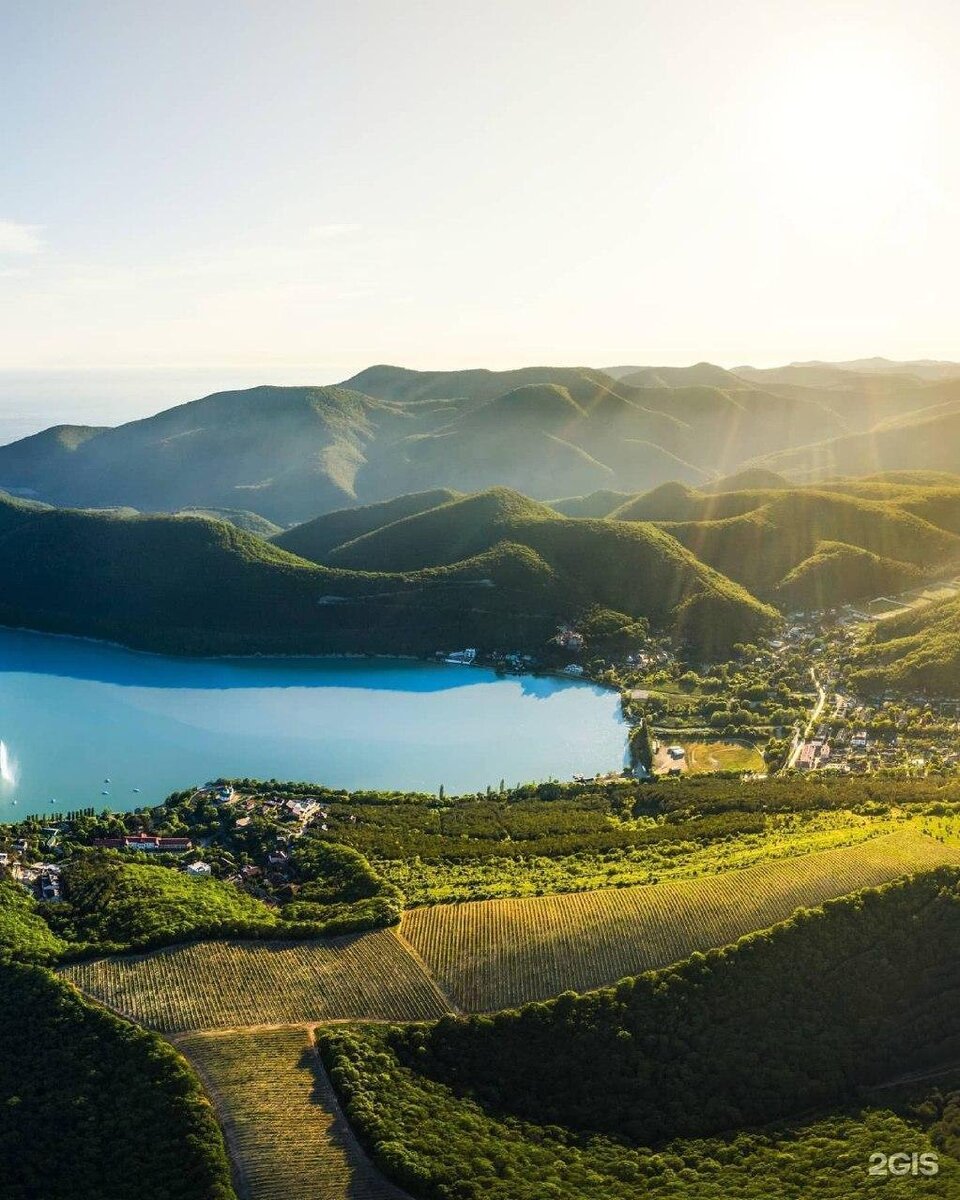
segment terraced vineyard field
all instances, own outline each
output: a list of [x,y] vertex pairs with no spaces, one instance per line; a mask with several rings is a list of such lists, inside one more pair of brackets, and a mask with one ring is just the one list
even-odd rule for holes
[[466,1011],[491,1011],[552,997],[566,990],[582,991],[616,982],[620,978],[677,961],[695,951],[720,946],[789,917],[797,907],[812,907],[829,899],[912,872],[960,862],[960,851],[909,829],[871,839],[854,846],[759,864],[742,870],[653,885],[542,897],[485,901],[412,909],[404,914],[401,929],[456,1005]]
[[380,930],[368,934],[316,942],[221,942],[195,943],[134,957],[119,957],[72,964],[61,973],[94,998],[144,1024],[164,1032],[258,1025],[300,1024],[339,1019],[426,1020],[442,1015],[450,1007],[426,971],[393,930]]
[[403,1200],[403,1194],[383,1178],[361,1150],[339,1108],[330,1083],[313,1048],[310,1030],[302,1028],[186,1035],[177,1046],[193,1062],[216,1105],[235,1167],[235,1182],[240,1200]]

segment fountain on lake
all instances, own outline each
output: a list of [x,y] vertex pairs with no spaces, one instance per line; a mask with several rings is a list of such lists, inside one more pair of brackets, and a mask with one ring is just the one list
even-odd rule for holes
[[0,783],[12,786],[16,783],[16,776],[15,765],[4,741],[0,739]]

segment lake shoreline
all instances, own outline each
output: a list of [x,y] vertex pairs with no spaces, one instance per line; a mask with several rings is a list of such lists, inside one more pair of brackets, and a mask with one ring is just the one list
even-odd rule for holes
[[304,779],[339,788],[435,793],[442,784],[449,795],[473,793],[506,777],[511,784],[588,776],[619,770],[625,761],[626,729],[616,690],[558,672],[500,674],[489,663],[471,671],[435,659],[359,654],[276,656],[174,656],[136,650],[107,640],[4,626],[0,630],[0,731],[9,761],[8,779],[0,787],[0,815],[10,821],[15,798],[21,813],[108,806],[125,810],[152,804],[196,779],[227,777]]
[[[472,667],[495,670],[495,666],[488,663],[451,663],[444,659],[406,654],[384,654],[362,651],[312,654],[305,653],[198,654],[176,653],[168,651],[144,649],[109,639],[86,635],[47,631],[28,626],[0,624],[0,629],[41,637],[62,639],[120,650],[128,654],[186,662],[297,662],[377,661],[419,663],[425,665]],[[503,674],[502,679],[519,678],[527,675],[537,678],[555,678],[571,684],[587,685],[620,693],[620,686],[585,675],[571,675],[558,668],[544,668]]]
[[133,655],[171,659],[185,662],[276,661],[322,661],[367,660],[402,661],[432,663],[437,660],[411,655],[391,655],[368,652],[310,653],[267,653],[257,652],[249,654],[194,654],[161,650],[152,650],[105,638],[40,629],[30,626],[5,624],[0,621],[0,631],[5,630],[47,638],[55,638],[107,647]]

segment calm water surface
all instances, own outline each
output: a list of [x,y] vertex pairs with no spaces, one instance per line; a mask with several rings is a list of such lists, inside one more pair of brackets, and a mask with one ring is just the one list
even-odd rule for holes
[[188,660],[138,654],[102,644],[0,629],[0,819],[86,806],[128,809],[161,800],[170,792],[221,775],[315,781],[347,788],[396,788],[434,792],[442,783],[449,794],[530,780],[558,779],[616,769],[624,763],[626,736],[616,693],[571,681],[528,677],[500,679],[487,669],[393,661],[292,659]]

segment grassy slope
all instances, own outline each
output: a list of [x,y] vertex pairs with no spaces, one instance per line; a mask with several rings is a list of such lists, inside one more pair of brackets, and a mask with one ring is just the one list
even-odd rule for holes
[[747,933],[788,917],[798,906],[816,904],[862,887],[883,882],[905,872],[960,861],[956,850],[913,832],[883,836],[855,846],[761,864],[739,871],[636,888],[605,889],[597,892],[429,907],[406,911],[400,928],[459,1007],[469,1011],[488,1011],[558,994],[565,989],[582,990],[612,983],[628,974],[668,964],[692,952],[727,943]]
[[309,1032],[303,1028],[194,1035],[180,1039],[177,1046],[192,1061],[217,1104],[238,1177],[240,1200],[386,1200],[401,1200],[403,1194],[377,1171],[360,1148],[340,1109]]

